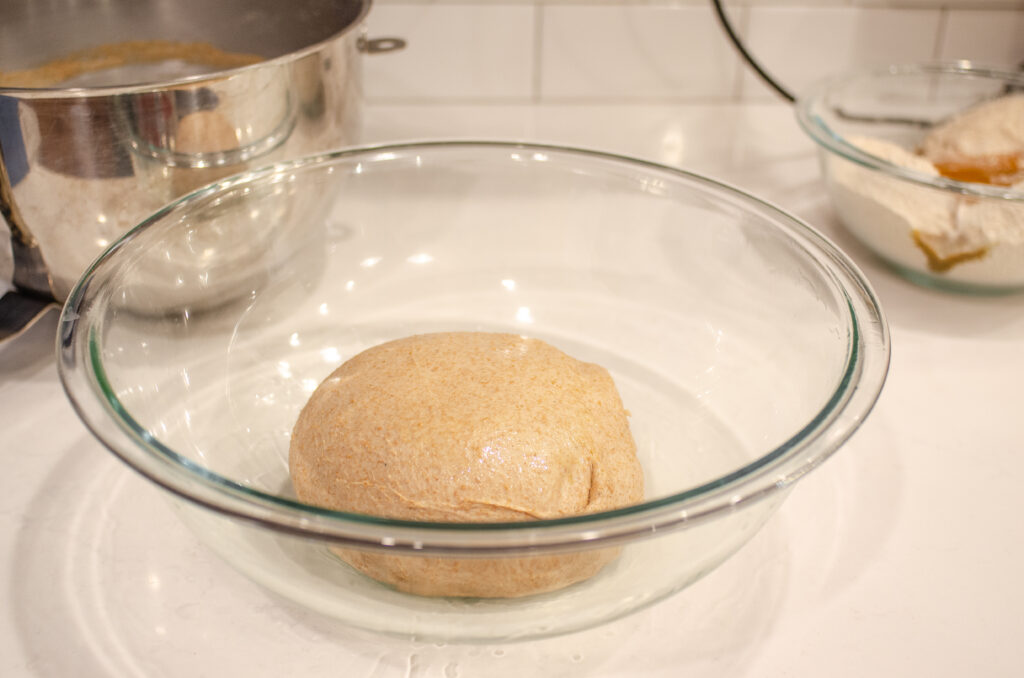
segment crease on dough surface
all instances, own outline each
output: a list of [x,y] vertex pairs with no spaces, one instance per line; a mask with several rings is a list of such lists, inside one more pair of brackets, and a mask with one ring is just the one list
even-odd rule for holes
[[[465,511],[471,507],[482,507],[498,509],[523,515],[536,520],[558,517],[536,511],[527,507],[517,506],[507,503],[482,499],[472,499],[468,498],[456,503],[430,502],[417,500],[407,496],[388,486],[370,481],[357,481],[338,479],[338,486],[348,485],[372,488],[378,491],[394,495],[410,508],[429,510],[448,513],[456,520],[451,522],[459,522],[458,518],[464,517]],[[588,505],[590,500],[588,495]]]

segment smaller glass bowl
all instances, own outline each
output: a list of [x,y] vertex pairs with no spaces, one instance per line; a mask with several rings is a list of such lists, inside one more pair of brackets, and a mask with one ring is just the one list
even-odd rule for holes
[[864,149],[864,137],[896,144],[913,153],[931,128],[979,103],[1010,93],[1024,94],[1024,73],[1004,72],[960,64],[898,65],[851,73],[820,82],[797,101],[797,119],[804,130],[818,145],[823,177],[836,212],[849,233],[906,277],[919,284],[962,292],[997,293],[1024,290],[1024,189],[960,181],[895,164]]
[[[798,480],[832,454],[862,422],[878,396],[887,372],[890,345],[883,314],[865,279],[841,252],[807,225],[738,190],[674,169],[611,155],[540,145],[462,142],[411,144],[347,150],[237,176],[196,192],[159,212],[116,243],[83,277],[63,309],[59,338],[59,370],[69,397],[84,422],[111,451],[176,497],[180,514],[205,543],[254,580],[303,605],[369,630],[452,640],[508,640],[567,632],[619,617],[677,592],[719,565],[755,533]],[[314,389],[338,364],[370,346],[408,335],[445,330],[501,331],[533,336],[610,370],[627,408],[645,478],[646,502],[619,510],[551,520],[490,524],[412,522],[327,510],[298,501],[288,475],[289,438],[296,417]],[[402,558],[487,559],[515,565],[607,547],[622,548],[619,557],[591,579],[555,592],[510,599],[427,598],[404,594],[371,580],[332,555],[331,545]]]

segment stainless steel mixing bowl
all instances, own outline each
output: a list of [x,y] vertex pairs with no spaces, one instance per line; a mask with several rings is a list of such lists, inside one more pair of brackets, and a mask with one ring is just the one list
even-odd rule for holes
[[370,0],[307,0],[298,5],[267,0],[93,0],[38,3],[32,0],[0,0],[0,239],[0,279],[11,281],[22,297],[62,301],[89,263],[113,240],[170,200],[228,174],[353,142],[359,126],[360,53],[401,46],[400,39],[367,40],[360,26],[370,7]]

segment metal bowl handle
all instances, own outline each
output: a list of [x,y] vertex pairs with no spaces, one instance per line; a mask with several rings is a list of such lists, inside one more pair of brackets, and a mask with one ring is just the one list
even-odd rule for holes
[[358,42],[358,47],[361,52],[368,54],[375,54],[386,53],[401,50],[406,46],[406,42],[403,38],[393,37],[369,38],[361,37]]

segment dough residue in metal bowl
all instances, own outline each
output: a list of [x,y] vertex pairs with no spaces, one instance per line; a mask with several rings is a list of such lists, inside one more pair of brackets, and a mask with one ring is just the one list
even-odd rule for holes
[[[160,40],[135,40],[105,44],[74,52],[32,68],[10,71],[0,71],[0,87],[25,88],[44,88],[60,86],[84,75],[113,70],[127,66],[177,61],[199,66],[211,71],[233,69],[261,62],[265,57],[253,54],[235,53],[222,50],[209,43]],[[108,85],[125,84],[113,82]]]

